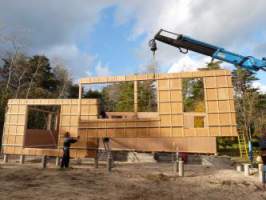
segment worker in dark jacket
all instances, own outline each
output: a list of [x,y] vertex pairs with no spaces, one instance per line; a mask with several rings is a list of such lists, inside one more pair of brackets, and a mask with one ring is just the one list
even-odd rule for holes
[[68,168],[69,166],[70,152],[70,148],[71,144],[77,142],[78,138],[79,140],[79,136],[78,135],[77,139],[75,139],[71,137],[70,138],[70,133],[68,132],[66,132],[64,136],[63,153],[62,161],[61,162],[61,168]]

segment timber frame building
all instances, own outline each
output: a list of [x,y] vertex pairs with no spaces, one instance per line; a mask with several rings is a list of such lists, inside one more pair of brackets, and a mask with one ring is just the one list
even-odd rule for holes
[[[233,96],[233,90],[230,71],[224,70],[207,70],[202,71],[161,74],[151,74],[124,76],[96,77],[82,78],[79,83],[79,99],[10,99],[8,102],[8,107],[5,118],[3,141],[3,154],[36,155],[60,156],[62,152],[63,135],[66,131],[70,132],[73,137],[80,135],[80,140],[72,146],[71,157],[95,157],[97,150],[101,145],[99,142],[99,138],[107,137],[111,139],[112,150],[128,150],[152,152],[158,151],[171,152],[216,153],[216,137],[238,136],[236,128],[235,112]],[[82,99],[82,88],[86,85],[106,83],[128,82],[129,81],[133,82],[134,88],[134,112],[117,112],[107,113],[108,118],[99,118],[99,99]],[[182,79],[199,78],[203,81],[205,112],[184,112],[183,106],[182,89]],[[157,112],[138,112],[138,82],[147,80],[154,81],[156,85],[157,107]],[[29,127],[29,119],[29,112],[40,112],[44,114],[48,120],[45,128],[41,127]],[[194,126],[195,118],[201,118],[204,124],[200,127]],[[47,107],[55,107],[58,109],[44,109]]]

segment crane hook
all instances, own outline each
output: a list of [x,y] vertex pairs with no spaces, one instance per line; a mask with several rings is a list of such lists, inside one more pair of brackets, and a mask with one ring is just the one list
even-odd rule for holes
[[155,54],[156,49],[157,51],[157,45],[155,39],[153,39],[149,41],[149,45],[150,49],[153,53],[154,56]]

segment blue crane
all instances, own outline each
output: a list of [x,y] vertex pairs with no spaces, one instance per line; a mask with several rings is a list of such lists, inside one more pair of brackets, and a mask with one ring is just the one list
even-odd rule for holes
[[150,48],[154,55],[157,49],[156,40],[167,44],[175,47],[179,49],[181,53],[188,53],[189,50],[208,56],[212,57],[213,59],[217,59],[246,69],[249,71],[256,71],[261,70],[266,71],[266,58],[258,59],[254,57],[250,56],[244,56],[228,51],[223,48],[212,45],[189,37],[181,34],[178,34],[161,29],[160,30],[149,43]]
[[[157,48],[156,40],[178,48],[180,52],[186,54],[189,50],[208,56],[212,57],[212,59],[216,59],[238,66],[247,70],[251,72],[255,72],[261,70],[266,71],[266,58],[258,59],[254,57],[250,56],[244,56],[228,51],[223,48],[206,43],[189,37],[181,34],[178,34],[161,29],[159,31],[149,43],[150,48],[154,56]],[[253,155],[251,139],[250,137],[248,144],[249,148],[249,157],[252,162],[253,159]]]

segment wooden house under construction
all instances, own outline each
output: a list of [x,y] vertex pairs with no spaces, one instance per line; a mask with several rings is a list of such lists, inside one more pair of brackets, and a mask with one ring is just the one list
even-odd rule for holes
[[[94,157],[101,146],[99,139],[109,137],[112,150],[123,150],[153,152],[173,152],[216,153],[216,137],[237,136],[232,84],[230,71],[224,70],[207,70],[201,71],[177,73],[136,75],[126,76],[92,77],[81,79],[79,83],[79,99],[9,99],[5,119],[3,141],[3,154],[60,156],[62,152],[63,135],[68,130],[73,137],[80,136],[79,141],[72,146],[71,157]],[[104,118],[101,113],[101,102],[98,98],[90,99],[83,98],[84,87],[89,87],[96,84],[112,84],[126,82],[132,83],[133,91],[132,97],[133,109],[127,112],[114,112],[106,111]],[[203,109],[194,111],[188,111],[184,109],[184,80],[201,81],[203,94]],[[151,80],[156,92],[156,109],[151,112],[143,112],[138,109],[139,93],[139,84]]]

